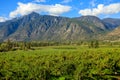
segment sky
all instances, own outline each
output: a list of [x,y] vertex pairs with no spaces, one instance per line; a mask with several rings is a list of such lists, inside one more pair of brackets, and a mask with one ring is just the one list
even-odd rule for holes
[[26,15],[31,13],[32,12],[36,12],[42,15],[47,15],[58,16],[71,17],[69,18],[76,17],[77,17],[89,15],[96,16],[100,18],[109,18],[107,17],[114,18],[120,18],[120,0],[0,0],[0,22],[4,22],[4,21],[12,19],[18,17]]

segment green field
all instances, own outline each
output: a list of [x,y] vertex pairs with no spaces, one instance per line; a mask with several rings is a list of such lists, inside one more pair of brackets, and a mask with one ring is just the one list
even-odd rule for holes
[[120,79],[120,48],[118,47],[107,47],[93,48],[89,48],[86,46],[49,46],[47,47],[43,47],[35,48],[35,50],[29,50],[23,51],[25,50],[20,50],[5,52],[0,52],[0,80],[111,80],[116,79],[114,80]]

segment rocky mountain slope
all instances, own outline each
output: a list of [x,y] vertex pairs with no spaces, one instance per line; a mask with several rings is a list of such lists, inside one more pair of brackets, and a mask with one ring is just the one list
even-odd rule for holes
[[102,39],[104,35],[107,34],[112,31],[119,26],[120,26],[120,19],[114,19],[110,18],[104,19],[102,20],[97,17],[93,16],[83,16],[76,18],[59,17],[46,15],[41,15],[37,13],[33,12],[31,14],[23,16],[23,17],[16,18],[2,23],[0,23],[0,41],[5,41],[3,40],[10,39],[16,41],[72,41],[87,40],[98,39],[102,37]]

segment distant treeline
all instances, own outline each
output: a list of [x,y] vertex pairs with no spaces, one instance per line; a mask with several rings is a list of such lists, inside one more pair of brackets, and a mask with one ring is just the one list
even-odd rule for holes
[[102,46],[112,46],[116,45],[119,46],[120,44],[120,42],[105,42],[96,40],[86,41],[72,42],[34,42],[36,41],[32,42],[33,41],[29,42],[14,42],[8,39],[7,41],[3,42],[0,43],[0,52],[9,51],[18,50],[16,49],[25,50],[30,50],[28,49],[34,50],[36,46],[37,47],[41,47],[50,46],[54,46],[69,45],[73,45],[84,46],[88,46],[90,48],[98,48]]

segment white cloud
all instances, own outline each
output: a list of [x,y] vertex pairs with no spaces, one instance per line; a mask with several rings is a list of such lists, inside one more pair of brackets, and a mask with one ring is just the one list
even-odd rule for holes
[[90,4],[93,8],[97,3],[96,2],[96,0],[91,0]]
[[84,15],[92,15],[97,16],[101,14],[107,15],[111,14],[115,14],[120,12],[120,3],[113,3],[115,4],[111,4],[106,6],[104,4],[100,4],[96,7],[98,8],[89,9],[88,7],[88,9],[84,9],[79,11],[79,14]]
[[4,22],[8,19],[4,17],[0,17],[0,22]]
[[72,2],[72,0],[63,0],[62,3],[67,3]]
[[46,0],[35,0],[35,2],[46,2]]
[[71,10],[71,7],[70,6],[60,5],[62,4],[49,5],[45,5],[33,3],[29,3],[25,4],[20,2],[19,1],[17,9],[11,12],[9,16],[12,18],[13,18],[19,15],[26,15],[34,11],[37,12],[41,13],[42,12],[46,12],[50,14],[51,15],[57,15],[55,16],[60,15]]

